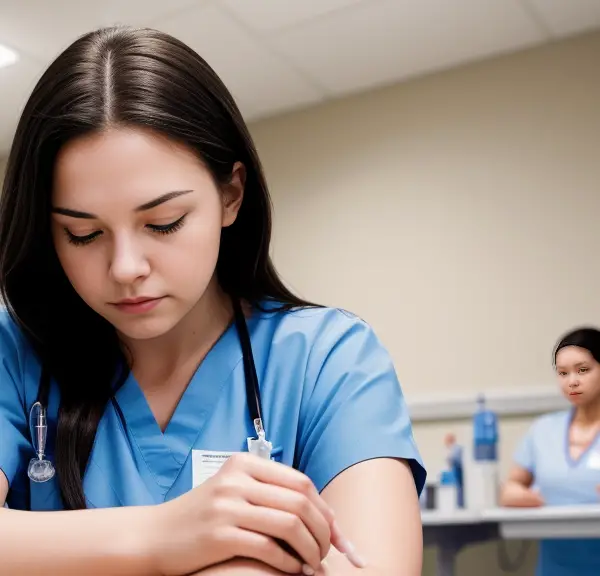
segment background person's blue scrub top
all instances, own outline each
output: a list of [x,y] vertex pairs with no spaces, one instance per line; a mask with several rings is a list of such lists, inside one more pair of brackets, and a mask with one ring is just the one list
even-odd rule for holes
[[[534,477],[534,487],[538,487],[546,505],[567,505],[600,504],[597,488],[600,483],[600,435],[576,461],[570,457],[568,434],[573,411],[564,411],[543,416],[535,422],[523,440],[515,455],[515,460],[518,465],[530,471]],[[540,542],[537,576],[600,576],[600,540],[586,539],[551,539]]]
[[[306,473],[320,491],[344,469],[362,461],[378,457],[395,457],[409,460],[419,493],[426,476],[412,434],[408,413],[391,359],[368,325],[354,316],[335,309],[307,309],[283,313],[255,312],[248,323],[259,380],[268,439],[273,443],[273,457]],[[163,435],[133,375],[115,395],[121,412],[109,403],[98,429],[96,440],[84,478],[84,489],[90,508],[161,503],[192,489],[192,450],[247,451],[247,437],[255,435],[247,406],[241,348],[235,326],[231,326],[214,346],[193,377]],[[62,508],[56,479],[43,484],[30,483],[25,470],[33,452],[28,423],[28,409],[36,401],[40,371],[39,363],[17,327],[3,311],[0,321],[0,465],[10,485],[8,504],[12,509],[55,510]],[[53,385],[49,403],[49,436],[47,453],[52,460],[58,405],[58,389]],[[85,373],[80,384],[85,387]]]

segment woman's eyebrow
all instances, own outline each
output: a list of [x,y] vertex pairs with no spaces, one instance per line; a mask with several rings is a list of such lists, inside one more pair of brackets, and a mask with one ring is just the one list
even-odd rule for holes
[[182,190],[178,191],[174,191],[168,192],[162,195],[155,199],[143,204],[135,209],[136,212],[145,211],[151,209],[168,201],[174,198],[193,192],[193,190]]
[[[179,191],[174,191],[168,192],[154,199],[135,208],[136,212],[146,211],[156,207],[174,198],[193,192],[193,190],[181,190]],[[98,219],[98,216],[91,213],[74,210],[67,208],[55,206],[56,207],[52,207],[52,212],[74,218],[85,219]]]

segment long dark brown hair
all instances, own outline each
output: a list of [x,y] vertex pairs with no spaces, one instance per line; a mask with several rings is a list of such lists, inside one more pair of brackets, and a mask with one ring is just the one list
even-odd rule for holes
[[268,254],[271,234],[271,205],[265,177],[250,134],[232,96],[209,65],[190,48],[170,36],[154,30],[118,27],[98,30],[82,37],[60,54],[37,83],[21,115],[8,161],[0,205],[0,286],[9,313],[28,338],[40,360],[60,389],[60,404],[54,457],[64,506],[68,509],[86,508],[82,481],[100,420],[114,392],[115,377],[125,360],[115,329],[82,301],[64,274],[54,249],[50,228],[51,191],[56,154],[70,140],[115,126],[138,126],[152,129],[193,148],[220,184],[229,181],[235,161],[245,164],[246,182],[244,199],[236,222],[222,232],[216,276],[226,293],[257,306],[267,298],[282,303],[284,308],[309,305],[288,290],[278,276]]

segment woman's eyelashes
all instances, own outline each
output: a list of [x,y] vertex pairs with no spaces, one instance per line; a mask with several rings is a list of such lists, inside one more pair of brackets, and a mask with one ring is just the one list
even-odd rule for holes
[[[144,225],[147,229],[154,233],[164,235],[173,233],[179,230],[183,226],[186,215],[186,214],[174,221],[163,225],[151,224]],[[84,235],[75,235],[65,226],[64,231],[69,242],[77,246],[88,245],[104,233],[100,230]]]
[[168,224],[162,225],[150,224],[146,225],[147,228],[157,233],[162,234],[168,234],[173,233],[180,229],[183,225],[186,214],[185,214],[178,219]]
[[64,231],[69,242],[75,245],[80,246],[88,244],[94,240],[103,233],[100,231],[96,231],[90,234],[85,235],[84,236],[72,234],[65,226]]

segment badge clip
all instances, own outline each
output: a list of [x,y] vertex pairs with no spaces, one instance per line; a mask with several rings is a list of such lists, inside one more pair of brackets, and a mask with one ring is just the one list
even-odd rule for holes
[[266,440],[265,431],[263,425],[262,420],[259,418],[254,420],[254,427],[258,438],[247,438],[248,451],[252,454],[264,459],[270,460],[272,451],[272,443]]

